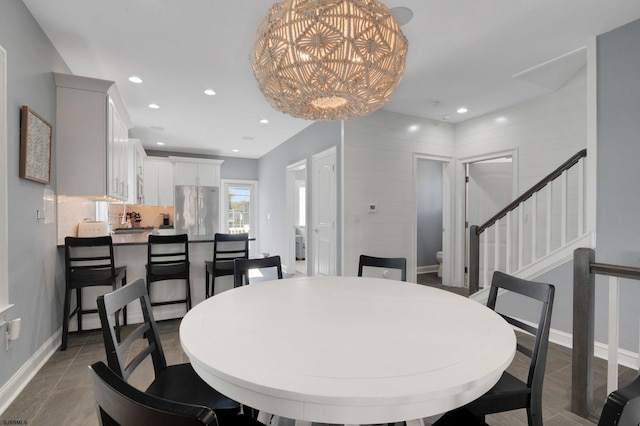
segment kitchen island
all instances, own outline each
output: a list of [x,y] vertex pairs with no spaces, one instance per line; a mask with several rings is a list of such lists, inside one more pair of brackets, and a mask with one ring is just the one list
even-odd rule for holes
[[[127,266],[127,282],[131,282],[139,278],[146,279],[147,247],[148,238],[150,231],[143,232],[117,233],[112,236],[116,266]],[[205,300],[205,261],[212,261],[214,235],[205,236],[189,236],[190,275],[192,307]],[[170,300],[184,298],[184,285],[178,281],[161,281],[153,284],[152,295],[154,301]],[[182,318],[187,311],[183,304],[155,306],[153,312],[155,319],[160,320]],[[84,288],[83,293],[83,306],[89,307],[95,305],[97,297],[107,290],[103,287],[96,288]],[[233,276],[225,276],[216,279],[216,294],[223,291],[233,288]],[[100,328],[100,323],[97,315],[84,315],[83,320],[83,329],[89,329]],[[142,318],[139,306],[133,305],[128,311],[128,320],[133,323],[140,322]],[[64,287],[64,245],[59,245],[59,254],[63,268],[62,290]],[[176,232],[172,229],[159,229],[152,231],[156,235],[171,235]],[[70,322],[70,332],[78,329],[74,316]]]

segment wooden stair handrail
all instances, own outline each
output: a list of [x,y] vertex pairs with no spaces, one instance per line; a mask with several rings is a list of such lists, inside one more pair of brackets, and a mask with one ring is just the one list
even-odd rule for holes
[[475,232],[479,235],[487,228],[503,217],[508,213],[516,208],[523,202],[530,198],[535,193],[539,191],[567,170],[577,163],[581,159],[587,156],[587,150],[583,149],[574,155],[564,163],[528,190],[517,198],[482,225],[477,227]]

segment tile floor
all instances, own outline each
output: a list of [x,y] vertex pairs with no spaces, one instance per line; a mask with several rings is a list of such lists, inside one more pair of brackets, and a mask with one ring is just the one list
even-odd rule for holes
[[[70,336],[68,349],[64,352],[57,351],[17,398],[0,417],[0,424],[84,426],[98,425],[91,389],[87,372],[87,365],[100,360],[105,361],[104,349],[100,331],[95,331]],[[584,419],[570,412],[571,350],[551,343],[549,351],[544,389],[544,422],[546,426],[563,425],[595,425],[598,418]],[[179,320],[162,322],[158,324],[166,357],[169,364],[184,362],[188,361],[180,346],[178,333]],[[487,421],[490,425],[513,426],[526,425],[526,416],[523,409],[512,412],[488,416]],[[596,401],[604,401],[606,365],[601,360],[596,360]],[[136,386],[143,387],[151,378],[152,370],[151,363],[142,365],[132,376],[130,381]],[[635,377],[635,372],[621,367],[621,384],[627,383]],[[508,371],[515,374],[522,373],[521,363],[516,359]],[[425,419],[429,426],[437,417]]]

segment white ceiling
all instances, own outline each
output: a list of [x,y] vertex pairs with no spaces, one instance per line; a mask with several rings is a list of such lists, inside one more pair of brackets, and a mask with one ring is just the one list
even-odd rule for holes
[[[309,125],[310,121],[292,118],[272,109],[259,92],[248,59],[257,28],[273,0],[120,0],[98,1],[76,0],[23,0],[74,74],[116,81],[134,125],[131,135],[142,140],[145,148],[216,155],[258,158]],[[640,0],[385,0],[387,7],[409,7],[413,12],[413,19],[401,28],[409,41],[406,72],[391,101],[382,108],[390,111],[438,120],[447,115],[453,124],[554,91],[584,63],[586,56],[584,48],[590,38],[640,18]],[[145,81],[137,85],[126,80],[134,74]],[[455,113],[458,106],[466,106],[470,111],[463,115]],[[202,94],[208,87],[218,93],[213,97]],[[161,106],[156,111],[147,107],[151,102]],[[259,124],[264,117],[270,124]]]

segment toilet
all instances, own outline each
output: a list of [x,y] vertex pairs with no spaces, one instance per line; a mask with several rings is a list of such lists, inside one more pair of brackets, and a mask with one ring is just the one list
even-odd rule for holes
[[441,251],[437,251],[436,254],[436,258],[438,265],[437,277],[442,277],[442,258],[443,252]]

